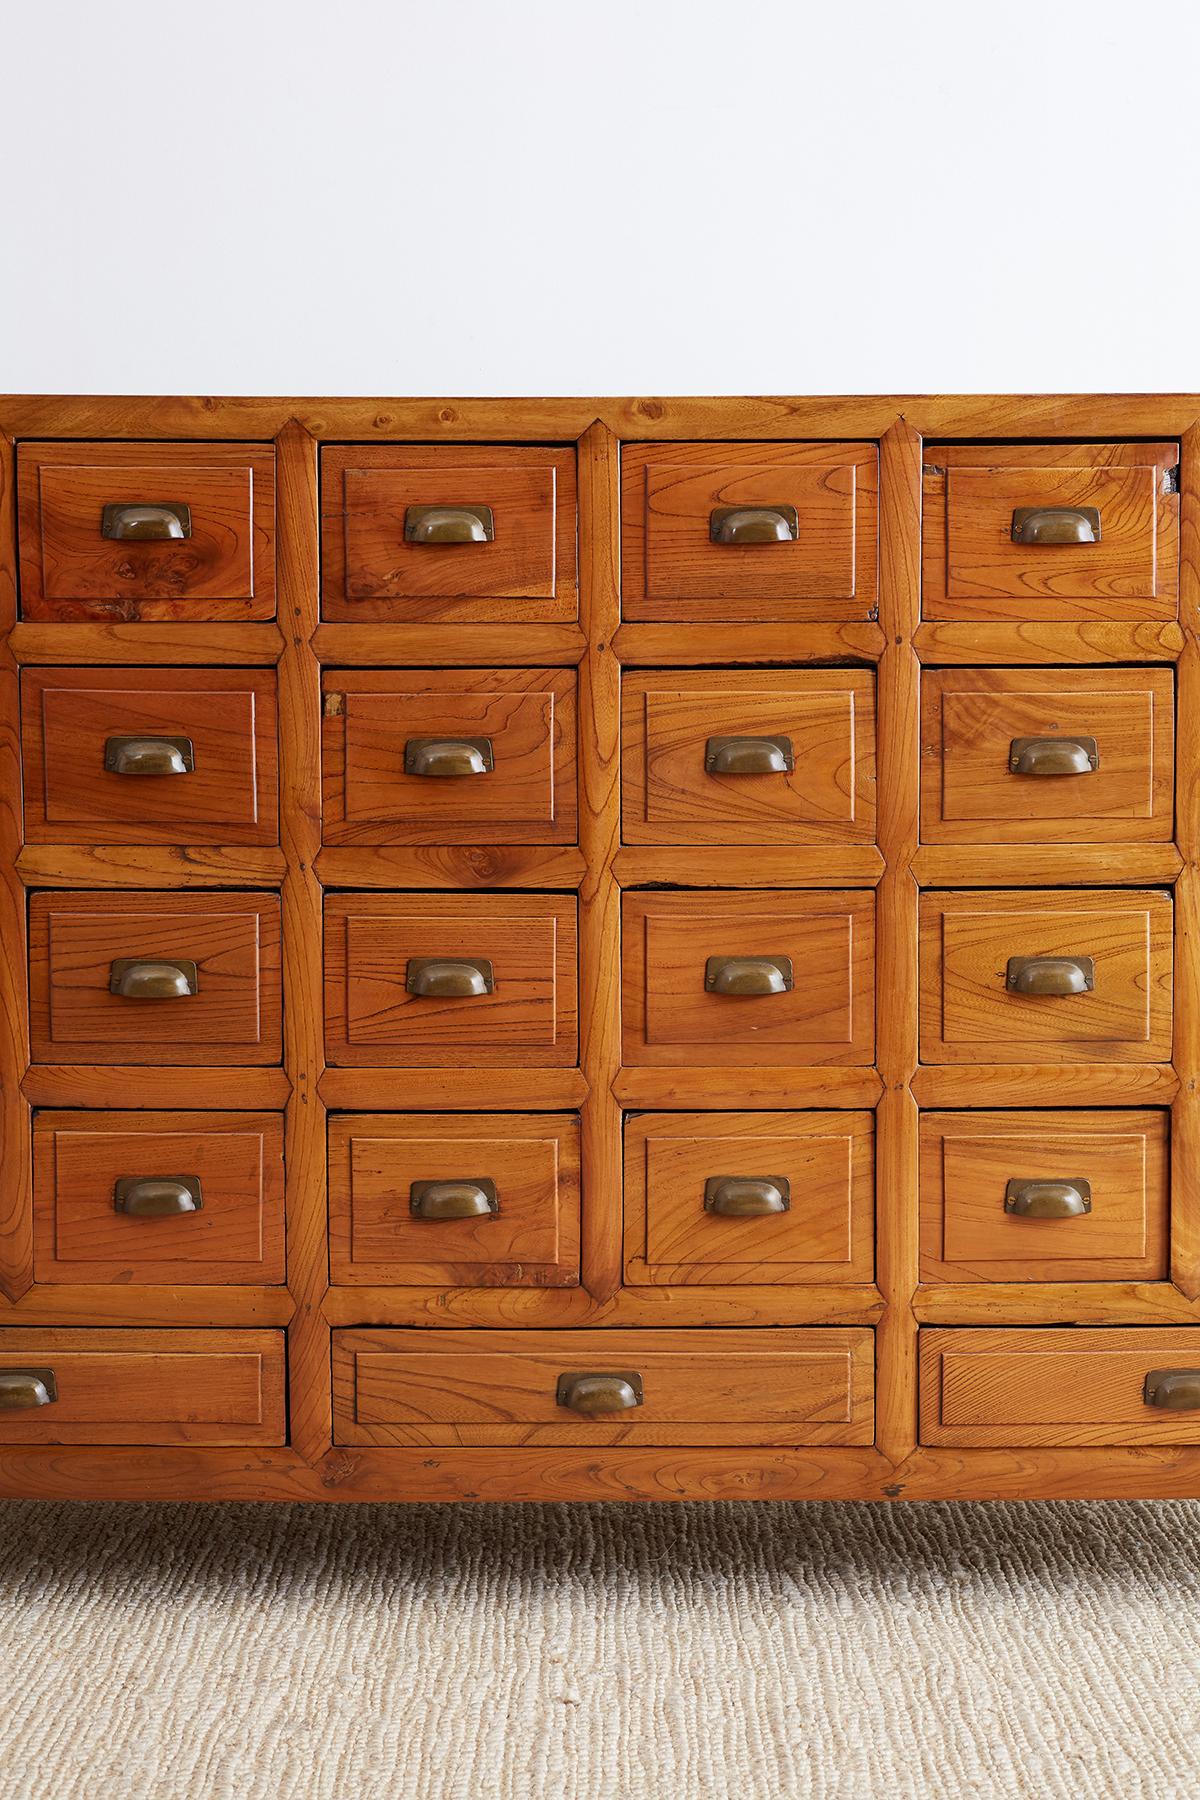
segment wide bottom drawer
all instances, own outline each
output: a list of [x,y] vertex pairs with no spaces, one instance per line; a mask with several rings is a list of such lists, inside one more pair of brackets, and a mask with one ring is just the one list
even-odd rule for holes
[[46,1329],[0,1329],[0,1444],[274,1446],[286,1440],[284,1333],[260,1330]]
[[874,1337],[870,1329],[817,1328],[752,1330],[424,1331],[398,1329],[346,1330],[333,1334],[334,1440],[342,1444],[387,1446],[632,1445],[792,1445],[867,1444],[873,1440]]

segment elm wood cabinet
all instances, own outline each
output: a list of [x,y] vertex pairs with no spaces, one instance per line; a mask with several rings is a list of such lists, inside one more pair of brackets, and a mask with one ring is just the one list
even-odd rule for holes
[[0,1495],[231,1498],[971,1497],[1200,1495],[1200,396],[474,401],[0,398]]

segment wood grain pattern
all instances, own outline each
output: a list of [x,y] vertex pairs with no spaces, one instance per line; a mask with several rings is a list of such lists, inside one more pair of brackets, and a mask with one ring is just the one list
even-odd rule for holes
[[981,887],[1167,885],[1175,882],[1183,867],[1183,859],[1174,844],[1130,846],[1119,844],[1085,845],[1069,843],[1057,845],[1022,845],[1018,856],[1010,845],[953,844],[926,845],[917,851],[912,867],[920,887],[960,886]]
[[1200,1168],[1200,968],[1200,427],[1197,423],[1184,434],[1180,469],[1181,535],[1181,620],[1186,636],[1177,674],[1179,721],[1176,766],[1176,831],[1184,867],[1175,888],[1175,980],[1179,1000],[1175,1011],[1173,1057],[1181,1080],[1172,1115],[1173,1184],[1172,1189],[1171,1264],[1173,1281],[1193,1300],[1200,1299],[1200,1199],[1197,1195],[1197,1172]]
[[1048,1096],[1060,1105],[1169,1106],[1175,1101],[1181,1084],[1173,1066],[1126,1063],[1086,1065],[1051,1062],[1024,1065],[996,1063],[934,1066],[922,1065],[912,1076],[912,1090],[921,1107],[968,1108],[996,1105],[1021,1107],[1044,1104]]
[[269,666],[278,662],[284,640],[276,624],[162,623],[71,623],[22,621],[13,626],[9,642],[12,653],[19,664],[88,664],[94,666],[126,664],[133,661],[149,666]]
[[13,445],[0,433],[0,940],[4,952],[0,957],[0,1163],[5,1173],[0,1185],[0,1316],[5,1301],[15,1301],[33,1281],[33,1258],[29,1107],[20,1087],[30,1061],[28,1001],[26,896],[16,865],[23,838],[19,679],[11,648],[11,634],[17,611],[15,471]]
[[636,847],[620,849],[614,860],[614,872],[621,887],[733,887],[745,889],[778,888],[820,888],[851,885],[869,887],[878,885],[885,864],[875,845],[847,845],[781,849],[757,844],[749,855],[745,846],[699,846]]
[[1057,662],[1082,665],[1116,663],[1172,662],[1179,657],[1184,636],[1177,622],[1133,623],[1107,621],[1070,622],[1042,621],[999,622],[923,622],[914,639],[923,664],[1033,665]]
[[694,665],[827,664],[866,664],[877,660],[885,641],[878,625],[873,622],[806,620],[801,624],[773,623],[741,623],[733,635],[726,623],[661,623],[626,621],[616,632],[612,643],[623,666]]

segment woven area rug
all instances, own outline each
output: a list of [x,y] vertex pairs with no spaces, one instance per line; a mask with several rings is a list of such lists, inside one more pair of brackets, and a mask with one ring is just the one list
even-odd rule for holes
[[62,1505],[0,1504],[0,1795],[3,1800],[674,1800],[895,1800],[1027,1795],[1039,1800],[1191,1800],[1200,1790],[1200,1503],[1017,1505],[342,1506],[314,1507]]

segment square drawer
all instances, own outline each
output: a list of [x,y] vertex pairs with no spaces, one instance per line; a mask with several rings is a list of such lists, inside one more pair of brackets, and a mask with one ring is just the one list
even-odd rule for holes
[[1174,678],[1170,670],[1134,669],[1007,670],[967,669],[925,671],[922,678],[921,833],[925,843],[1134,843],[1170,841],[1173,829]]
[[928,1063],[1148,1063],[1169,1061],[1172,1049],[1172,902],[1168,893],[1154,890],[1080,890],[1062,891],[994,891],[922,894],[921,899],[921,1057]]
[[325,620],[365,622],[570,622],[577,617],[576,468],[574,447],[454,446],[328,446],[321,452],[322,510],[322,613]]
[[39,1112],[33,1121],[35,1277],[39,1283],[126,1283],[160,1285],[278,1283],[285,1281],[283,1123],[280,1114],[99,1112]]
[[495,894],[358,894],[330,894],[325,901],[326,1046],[329,1063],[347,1066],[573,1066],[577,1060],[577,904],[574,896]]
[[278,842],[278,771],[276,677],[274,671],[125,668],[25,668],[21,676],[22,724],[26,838],[33,843],[154,844],[274,844]]
[[333,1333],[334,1441],[341,1444],[410,1447],[608,1445],[869,1444],[873,1439],[874,1346],[871,1329],[821,1329],[508,1331],[344,1330]]
[[271,619],[275,613],[275,470],[273,447],[232,444],[29,442],[17,447],[21,616],[34,620],[223,621]]
[[753,1066],[870,1065],[874,1052],[874,894],[868,891],[765,890],[733,893],[627,893],[623,900],[623,1058],[628,1065],[726,1067]]
[[737,622],[869,619],[876,613],[878,452],[870,443],[625,444],[621,460],[622,615],[631,620]]
[[925,450],[923,536],[923,615],[928,619],[1002,621],[1115,619],[1175,619],[1178,610],[1179,500],[1175,475],[1180,452],[1176,443],[1094,444],[1053,443],[1036,445],[931,445]]
[[286,1442],[284,1333],[264,1330],[38,1329],[0,1328],[0,1387],[6,1391],[0,1410],[0,1445],[136,1445],[277,1446]]
[[624,842],[634,845],[812,845],[873,842],[875,829],[874,677],[869,671],[662,671],[624,674],[622,685],[622,806]]
[[336,1115],[328,1122],[331,1277],[338,1284],[416,1286],[570,1286],[579,1282],[579,1121],[574,1115]]
[[417,670],[397,671],[329,671],[323,676],[322,775],[325,842],[332,844],[572,844],[577,837],[575,671],[560,670]]
[[626,1280],[633,1285],[867,1283],[873,1278],[873,1121],[871,1113],[642,1113],[628,1118],[625,1128],[625,1234]]
[[1153,1281],[1168,1275],[1168,1115],[1160,1110],[928,1112],[920,1120],[921,1281],[934,1283],[1009,1282]]
[[274,1064],[281,1056],[280,901],[275,894],[57,891],[33,893],[30,900],[30,1006],[33,1061],[96,1064]]
[[924,1329],[919,1333],[921,1443],[928,1445],[1007,1448],[1181,1445],[1200,1443],[1200,1325],[1177,1328],[1074,1328]]

